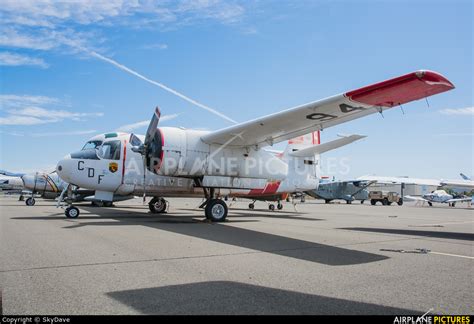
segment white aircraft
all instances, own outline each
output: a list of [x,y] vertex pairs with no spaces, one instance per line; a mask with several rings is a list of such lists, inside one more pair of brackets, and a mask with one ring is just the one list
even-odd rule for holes
[[443,190],[436,190],[428,194],[424,194],[422,197],[410,196],[404,196],[405,199],[410,200],[427,202],[430,207],[435,203],[447,203],[451,207],[455,207],[456,202],[469,202],[473,199],[470,197],[464,197],[456,198],[452,195]]
[[367,175],[358,178],[358,180],[373,181],[377,181],[377,183],[386,184],[412,184],[430,186],[434,186],[442,188],[451,189],[467,190],[468,191],[474,189],[474,181],[470,180],[445,180],[427,179],[404,177],[399,177],[379,176]]
[[[231,192],[242,192],[250,194],[273,194],[309,191],[317,187],[319,182],[316,165],[317,145],[293,150],[286,161],[263,149],[264,147],[372,114],[406,103],[453,89],[454,85],[440,74],[430,71],[417,71],[402,76],[242,123],[215,131],[205,131],[168,127],[157,128],[161,112],[157,108],[144,137],[120,133],[109,133],[95,138],[87,143],[84,150],[69,155],[59,162],[56,169],[61,178],[83,188],[96,188],[95,198],[112,202],[115,195],[125,196],[140,193],[154,197],[150,203],[157,210],[164,210],[164,196],[203,194],[207,200],[199,207],[205,208],[205,216],[212,221],[223,221],[227,216],[227,204],[219,197]],[[66,217],[77,217],[80,211],[72,205],[65,209]]]
[[[56,172],[49,173],[45,172],[25,173],[13,173],[6,171],[0,170],[0,175],[6,175],[0,178],[0,189],[15,191],[20,193],[19,200],[24,201],[27,206],[34,206],[38,196],[44,199],[55,199],[59,197],[62,191],[67,189],[69,184],[62,180]],[[82,201],[84,200],[91,201],[94,206],[111,206],[106,202],[97,201],[87,198],[94,195],[94,191],[75,187],[71,187],[67,197],[72,201]]]

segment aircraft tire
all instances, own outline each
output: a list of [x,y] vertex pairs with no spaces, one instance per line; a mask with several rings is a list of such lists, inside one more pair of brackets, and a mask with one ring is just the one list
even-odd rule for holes
[[65,212],[65,216],[68,218],[77,218],[79,216],[80,212],[78,208],[73,206],[69,206],[71,207],[66,208]]
[[206,218],[213,222],[221,222],[225,221],[226,218],[228,213],[228,209],[226,204],[223,200],[219,199],[211,199],[207,204],[205,208],[205,214]]
[[248,206],[249,209],[254,209],[255,207],[256,206],[252,203],[251,202]]
[[155,197],[151,199],[148,205],[149,205],[149,209],[151,213],[164,213],[166,210],[166,201],[164,198],[160,197]]
[[270,204],[269,206],[269,210],[272,211],[276,210],[275,209],[275,205],[274,204]]
[[283,209],[283,205],[280,203],[277,204],[277,209],[279,210]]
[[28,206],[34,206],[35,204],[35,199],[31,197],[30,197],[26,199],[25,204]]

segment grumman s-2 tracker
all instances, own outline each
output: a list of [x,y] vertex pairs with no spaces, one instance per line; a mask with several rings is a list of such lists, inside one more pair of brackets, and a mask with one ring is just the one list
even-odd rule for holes
[[[163,197],[202,195],[206,198],[200,207],[205,209],[205,216],[212,221],[224,221],[228,213],[227,205],[220,197],[233,193],[242,193],[250,196],[302,192],[317,189],[319,181],[317,162],[318,145],[295,147],[285,151],[286,158],[282,159],[264,148],[268,146],[356,119],[416,100],[453,89],[454,85],[444,77],[436,72],[421,70],[341,94],[214,131],[206,131],[168,127],[158,127],[161,112],[156,109],[145,136],[117,133],[105,134],[87,143],[89,148],[69,155],[57,163],[56,171],[66,181],[82,188],[95,189],[95,198],[104,201],[113,201],[116,195],[121,197],[140,194],[154,197],[150,204],[158,210],[164,210],[166,204]],[[71,205],[65,211],[66,216],[73,218],[79,216],[79,209]]]

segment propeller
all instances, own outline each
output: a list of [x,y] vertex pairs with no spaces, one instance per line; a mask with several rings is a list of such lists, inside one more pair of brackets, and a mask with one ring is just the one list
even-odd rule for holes
[[146,173],[149,162],[150,156],[150,148],[153,147],[158,125],[161,114],[159,107],[156,107],[146,133],[144,143],[137,148],[132,148],[132,150],[141,154],[142,155],[143,167],[143,203],[145,203],[146,197]]

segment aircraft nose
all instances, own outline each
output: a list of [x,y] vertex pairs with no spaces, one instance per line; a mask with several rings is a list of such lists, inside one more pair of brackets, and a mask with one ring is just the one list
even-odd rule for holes
[[57,163],[56,170],[57,174],[65,181],[67,182],[71,182],[72,164],[71,155],[69,154],[62,159]]

